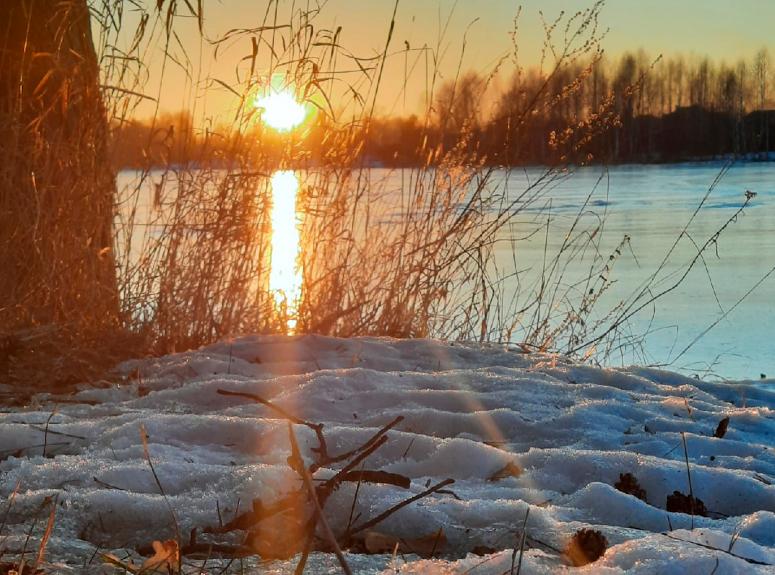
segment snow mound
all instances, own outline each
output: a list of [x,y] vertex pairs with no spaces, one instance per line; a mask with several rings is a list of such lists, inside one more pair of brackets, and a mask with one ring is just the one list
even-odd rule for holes
[[[351,516],[362,522],[446,478],[455,479],[448,491],[424,497],[393,514],[373,528],[385,535],[409,541],[444,530],[445,546],[432,558],[398,555],[346,555],[356,573],[501,574],[510,570],[528,509],[521,573],[775,573],[775,393],[749,382],[715,384],[649,368],[601,369],[508,347],[453,344],[435,341],[354,338],[251,336],[157,359],[132,361],[120,366],[126,382],[113,387],[84,389],[68,399],[38,395],[30,406],[0,413],[0,492],[7,502],[0,511],[0,552],[5,560],[23,553],[32,562],[52,508],[56,511],[47,549],[47,572],[78,573],[121,572],[101,562],[104,553],[141,563],[137,550],[159,541],[221,524],[247,510],[255,499],[268,504],[300,487],[300,478],[288,465],[290,450],[288,423],[276,411],[246,398],[219,394],[219,390],[256,394],[298,418],[322,424],[330,453],[337,454],[356,448],[399,415],[404,418],[365,462],[366,469],[388,471],[410,479],[409,488],[382,483],[344,483],[326,502],[326,514],[335,533],[344,532]],[[572,536],[581,528],[600,530],[609,544],[604,556],[585,567],[571,567],[561,553]],[[707,517],[665,510],[668,495],[691,492],[707,507]],[[247,572],[292,573],[297,560],[265,561],[250,557],[243,563]],[[305,462],[313,462],[318,439],[309,427],[293,425]],[[212,557],[183,560],[188,573],[219,573],[227,561]],[[334,555],[313,552],[307,573],[340,572]],[[646,495],[640,498],[615,488],[622,474],[633,475]],[[315,480],[331,478],[338,466],[317,470]],[[724,437],[714,437],[719,422],[730,418]],[[145,455],[140,426],[145,430],[153,471]],[[235,545],[244,533],[226,534]]]

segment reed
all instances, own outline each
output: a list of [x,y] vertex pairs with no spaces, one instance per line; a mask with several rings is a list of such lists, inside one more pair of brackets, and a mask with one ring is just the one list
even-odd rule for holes
[[[267,291],[270,194],[269,175],[281,166],[296,168],[303,179],[298,204],[302,227],[303,290],[298,304],[297,331],[347,336],[365,335],[523,341],[550,350],[562,335],[577,328],[578,309],[556,318],[558,292],[559,263],[564,253],[578,257],[593,244],[583,238],[595,237],[582,217],[543,276],[543,287],[509,295],[503,288],[509,272],[495,266],[495,251],[505,229],[526,213],[540,213],[555,183],[568,175],[563,166],[552,167],[516,196],[506,193],[508,170],[496,170],[478,150],[476,122],[460,118],[459,108],[483,95],[498,70],[490,70],[482,82],[471,82],[461,70],[453,80],[443,83],[435,66],[424,71],[432,80],[423,122],[425,133],[412,153],[425,161],[400,172],[400,190],[394,187],[398,174],[372,169],[368,150],[380,125],[373,112],[384,65],[393,56],[390,22],[384,52],[379,58],[360,61],[337,43],[341,31],[317,29],[314,22],[319,12],[296,9],[283,15],[282,3],[270,3],[258,26],[228,33],[214,44],[245,42],[250,69],[265,69],[265,77],[278,76],[320,109],[314,136],[322,140],[313,158],[299,136],[280,144],[258,124],[250,102],[258,88],[256,75],[247,75],[243,84],[227,86],[242,101],[233,123],[192,142],[180,141],[191,132],[174,133],[161,125],[152,143],[156,156],[179,156],[174,150],[197,150],[185,166],[146,166],[124,193],[117,227],[124,315],[149,336],[158,351],[189,347],[242,332],[283,330],[287,319]],[[600,56],[598,23],[599,3],[588,11],[547,24],[547,76],[518,112],[522,119],[570,99],[581,84],[571,71],[586,75]],[[602,110],[583,125],[569,128],[555,146],[577,146],[611,119]],[[333,81],[356,63],[362,67],[358,79],[346,81],[352,98],[346,108],[334,105]],[[149,12],[142,31],[161,30],[149,45],[167,42],[169,12]],[[531,224],[523,224],[526,236],[539,232],[544,223],[535,215]],[[121,101],[138,100],[134,86],[113,94]],[[418,53],[436,62],[441,54],[426,46]],[[583,315],[593,307],[594,297],[579,303]],[[113,103],[111,109],[132,110],[134,105]],[[602,255],[592,264],[591,277],[603,263]]]
[[[131,174],[123,172],[113,198],[112,241],[89,248],[115,268],[114,299],[113,330],[122,333],[123,353],[167,353],[250,332],[284,332],[292,318],[297,333],[423,337],[519,343],[526,349],[563,352],[600,359],[641,340],[624,332],[631,316],[654,303],[649,287],[611,309],[597,309],[612,280],[613,267],[629,245],[626,235],[610,254],[603,251],[604,214],[594,211],[594,198],[608,194],[604,174],[555,242],[552,205],[554,187],[573,172],[568,164],[550,166],[514,193],[512,168],[495,164],[480,151],[481,122],[503,120],[483,117],[476,103],[483,100],[494,78],[511,66],[514,78],[523,74],[517,51],[477,76],[462,72],[463,52],[456,76],[443,81],[438,70],[445,38],[416,49],[394,47],[395,20],[387,22],[383,53],[361,59],[341,45],[341,31],[317,26],[322,8],[309,9],[271,0],[254,24],[213,39],[206,36],[206,4],[170,0],[137,4],[130,12],[121,0],[91,2],[102,103],[113,136],[126,135],[142,105],[154,110],[146,137],[133,140],[145,158]],[[508,120],[511,132],[518,133],[532,116],[570,105],[602,57],[599,23],[601,1],[587,10],[546,22],[542,81],[515,97]],[[394,58],[412,59],[429,80],[422,134],[409,154],[424,161],[399,171],[372,169],[369,154],[381,125],[374,112],[386,65]],[[278,169],[294,169],[302,179],[297,206],[301,223],[302,292],[296,306],[278,306],[269,286],[271,251],[271,175]],[[262,126],[252,101],[268,78],[277,79],[318,110],[313,125],[283,139]],[[544,135],[563,161],[584,156],[585,145],[619,121],[614,93],[598,98],[598,107],[564,129]],[[97,230],[105,210],[90,208],[95,171],[73,167],[71,187],[82,186],[85,194],[64,219],[57,210],[47,210],[39,225],[50,226],[50,239],[67,238],[71,230]],[[193,66],[187,56],[192,50],[232,50],[246,47],[238,82],[228,83]],[[157,103],[169,69],[183,69],[190,86],[191,117],[172,118],[161,113]],[[217,126],[196,124],[203,91],[228,89],[237,103],[231,123]],[[77,294],[59,307],[74,315],[91,309],[89,290],[101,288],[91,268],[67,284]],[[541,264],[525,264],[520,248],[528,242],[544,241],[545,253]],[[17,290],[3,311],[27,309],[28,294],[40,292],[37,286]],[[199,46],[184,46],[176,29],[193,22],[199,30]],[[37,273],[46,294],[62,294],[61,275]],[[53,242],[51,261],[66,261],[72,245]],[[39,145],[59,147],[46,157],[68,158],[67,141],[51,140]],[[630,98],[644,81],[641,76],[619,93]],[[150,65],[161,71],[159,85],[148,88]],[[583,277],[568,277],[570,263],[585,265]],[[21,323],[3,319],[0,329],[11,333]],[[519,150],[506,149],[502,158],[519,157]],[[13,246],[18,237],[1,237],[4,246]],[[63,322],[54,317],[36,324]]]

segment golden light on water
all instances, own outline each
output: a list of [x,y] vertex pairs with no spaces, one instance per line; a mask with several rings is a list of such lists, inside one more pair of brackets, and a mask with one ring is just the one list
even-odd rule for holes
[[277,308],[286,312],[288,333],[293,333],[296,325],[296,313],[302,285],[302,271],[299,263],[300,241],[299,221],[296,210],[296,199],[299,186],[298,178],[292,170],[276,171],[271,179],[272,204],[271,219],[272,231],[269,288],[273,294]]
[[[276,307],[285,319],[288,333],[294,333],[297,321],[297,308],[302,288],[302,271],[299,263],[300,241],[299,221],[297,216],[296,201],[299,183],[294,171],[281,170],[274,173],[271,179],[272,209],[271,214],[271,223],[272,231],[269,288],[274,297]],[[288,132],[299,126],[308,118],[308,107],[299,102],[293,90],[289,88],[278,87],[282,79],[276,76],[267,87],[265,93],[255,99],[254,106],[261,111],[261,121],[269,127],[279,132]]]
[[287,89],[276,91],[270,88],[266,94],[257,98],[254,103],[257,108],[262,110],[262,121],[269,126],[277,131],[284,132],[289,131],[303,123],[307,115],[307,109],[304,104],[298,102],[292,91]]

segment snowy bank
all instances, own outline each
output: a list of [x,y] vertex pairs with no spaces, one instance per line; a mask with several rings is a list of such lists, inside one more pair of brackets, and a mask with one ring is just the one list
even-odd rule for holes
[[[288,422],[271,409],[246,398],[221,395],[218,390],[257,394],[298,418],[322,424],[330,453],[343,453],[363,443],[398,415],[403,419],[363,465],[411,479],[409,487],[386,483],[343,483],[326,502],[325,513],[335,534],[344,531],[349,523],[361,523],[443,479],[455,479],[446,492],[430,494],[396,512],[374,527],[389,540],[414,540],[443,532],[443,540],[433,558],[387,553],[380,555],[345,554],[355,573],[471,573],[477,575],[509,573],[528,508],[521,573],[775,573],[775,392],[755,383],[711,383],[653,369],[600,369],[501,346],[477,346],[417,340],[252,336],[158,359],[134,361],[121,366],[125,384],[84,390],[67,398],[39,396],[25,409],[4,409],[0,421],[0,492],[7,503],[0,509],[2,562],[23,551],[32,562],[53,506],[57,509],[47,548],[47,572],[121,572],[103,564],[103,553],[143,563],[136,550],[175,536],[173,513],[184,539],[197,527],[201,541],[238,544],[246,533],[202,534],[204,528],[217,528],[251,507],[255,500],[269,505],[302,484],[287,462],[290,452]],[[573,568],[560,553],[579,528],[600,530],[609,544],[602,558],[584,567]],[[682,436],[686,441],[693,493],[707,508],[706,517],[665,511],[668,495],[690,492]],[[244,559],[245,572],[292,573],[297,559],[267,561]],[[293,425],[305,462],[314,461],[317,438],[308,426]],[[187,573],[218,573],[227,561],[202,557],[183,559]],[[307,573],[340,572],[333,554],[313,553]],[[613,487],[628,472],[646,493],[640,498]],[[147,446],[158,483],[145,457],[140,426],[148,433]],[[317,469],[314,480],[330,479],[338,467]],[[724,437],[713,436],[723,418],[730,418]],[[283,526],[268,520],[265,533]]]

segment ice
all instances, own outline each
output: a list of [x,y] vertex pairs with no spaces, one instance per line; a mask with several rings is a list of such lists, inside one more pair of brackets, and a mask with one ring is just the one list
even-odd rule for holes
[[[50,572],[77,573],[113,572],[100,561],[104,552],[143,563],[136,550],[180,533],[186,542],[191,528],[213,527],[250,507],[254,498],[268,504],[299,486],[299,478],[286,463],[290,452],[288,422],[271,409],[245,398],[218,394],[219,390],[257,394],[302,420],[322,424],[330,453],[356,448],[398,415],[405,419],[388,433],[388,442],[368,458],[365,468],[402,474],[411,480],[409,491],[393,485],[344,483],[327,501],[326,514],[335,532],[345,530],[351,512],[361,522],[444,479],[452,478],[451,493],[434,494],[408,505],[375,527],[380,533],[410,540],[444,530],[448,545],[432,559],[408,555],[346,555],[356,573],[508,573],[529,508],[521,573],[735,573],[775,573],[775,393],[751,382],[709,382],[648,368],[604,369],[502,346],[372,338],[250,336],[171,356],[127,362],[118,368],[125,381],[111,387],[84,389],[66,398],[40,394],[26,407],[0,412],[0,492],[5,499],[0,545],[5,560],[23,551],[32,558],[42,537],[53,500],[57,509],[45,565]],[[609,542],[605,555],[589,566],[572,569],[560,553],[578,529],[599,529]],[[709,518],[665,511],[666,497],[676,491],[689,494],[685,442],[694,494],[706,504]],[[247,558],[246,572],[292,573],[296,559],[268,562]],[[308,426],[293,425],[305,461],[313,461],[318,439]],[[307,566],[310,573],[340,572],[334,556],[315,552]],[[646,502],[613,487],[623,473],[632,473],[646,493]],[[210,557],[202,572],[218,573],[226,562]],[[713,437],[718,423],[727,416],[731,419],[724,438]],[[200,573],[202,558],[184,562],[186,572]],[[140,427],[145,431],[155,478],[145,454]],[[316,471],[317,480],[332,477],[335,466]],[[222,537],[237,544],[243,535],[239,531]],[[493,479],[508,464],[512,472]]]

